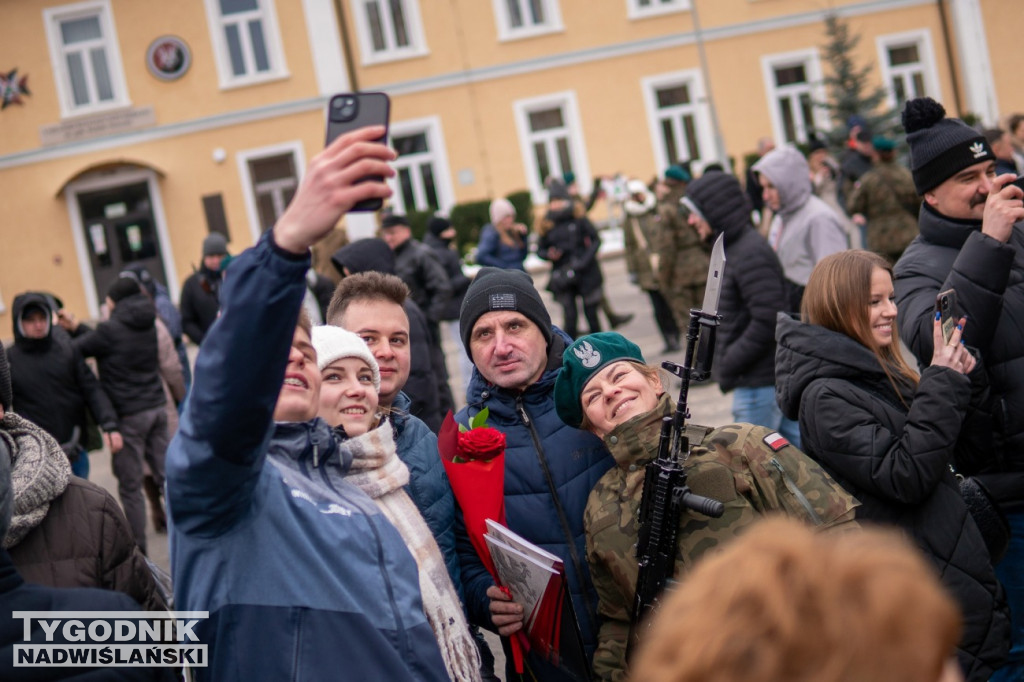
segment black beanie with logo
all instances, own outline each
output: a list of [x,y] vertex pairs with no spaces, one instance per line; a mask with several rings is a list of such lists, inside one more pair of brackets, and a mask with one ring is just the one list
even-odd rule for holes
[[902,113],[902,123],[907,133],[907,140],[910,150],[910,165],[917,193],[921,195],[939,185],[963,169],[981,162],[995,160],[995,156],[990,146],[982,134],[959,119],[946,117],[946,112],[943,106],[931,98],[926,97],[908,100]]
[[460,311],[460,332],[466,353],[472,359],[470,348],[470,339],[473,327],[478,319],[486,313],[496,311],[512,311],[521,313],[538,326],[547,344],[551,343],[552,333],[550,316],[530,276],[525,271],[492,267],[483,267],[478,272],[466,292]]

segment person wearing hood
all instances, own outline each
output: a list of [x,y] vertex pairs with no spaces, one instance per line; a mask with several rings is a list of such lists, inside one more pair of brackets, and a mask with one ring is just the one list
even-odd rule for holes
[[142,291],[136,278],[122,277],[113,283],[107,293],[106,304],[111,312],[109,320],[102,322],[93,330],[71,318],[61,318],[75,338],[75,347],[85,357],[96,357],[101,383],[117,412],[124,447],[112,456],[112,469],[118,480],[118,491],[137,544],[146,552],[146,510],[143,495],[144,474],[143,459],[147,464],[157,490],[162,488],[164,480],[164,461],[169,436],[165,394],[161,374],[155,305]]
[[712,242],[723,234],[727,265],[725,269],[719,303],[721,322],[716,339],[716,355],[712,367],[712,377],[724,393],[734,392],[732,410],[733,421],[751,423],[777,430],[799,449],[801,445],[799,425],[782,414],[775,400],[775,335],[776,313],[788,309],[784,276],[777,255],[757,231],[751,220],[752,213],[748,198],[735,177],[725,173],[708,173],[690,184],[682,201],[689,214],[689,224],[704,242]]
[[579,312],[576,299],[581,300],[590,333],[599,332],[601,328],[599,313],[603,289],[603,278],[597,258],[600,242],[596,229],[586,217],[580,204],[572,199],[565,186],[559,180],[551,180],[548,186],[548,209],[539,226],[538,256],[551,262],[551,271],[547,287],[564,311],[564,330],[572,338],[577,337]]
[[805,158],[795,147],[788,145],[770,151],[753,166],[762,188],[765,203],[775,214],[769,232],[768,241],[777,254],[787,281],[789,312],[799,311],[803,291],[812,270],[818,261],[830,254],[847,249],[849,245],[843,224],[829,205],[812,193],[809,167]]
[[[30,644],[75,645],[60,627],[47,635],[38,618],[27,633],[24,619],[14,617],[14,612],[107,611],[140,611],[139,601],[145,604],[145,611],[167,608],[160,602],[146,600],[146,591],[133,589],[147,578],[153,583],[143,559],[134,545],[116,503],[102,488],[70,475],[69,466],[55,439],[12,411],[12,393],[6,356],[0,352],[0,537],[5,538],[0,551],[0,680],[25,679],[27,668],[15,668],[15,646]],[[174,681],[172,668],[112,668],[52,667],[32,679],[133,681],[152,680]],[[11,557],[17,548],[8,549],[7,538],[14,535],[48,553],[64,555],[70,545],[79,550],[88,546],[117,559],[112,563],[96,556],[90,561],[84,554],[74,561],[67,556],[46,565],[25,567]],[[38,504],[28,508],[23,497],[26,484],[41,483],[48,486],[50,492],[39,497]],[[20,463],[32,462],[48,469],[41,476],[18,470]],[[69,483],[63,492],[51,497],[55,482]],[[139,578],[135,586],[124,582],[125,578]],[[26,526],[27,516],[32,518],[34,528]],[[88,503],[106,499],[99,507]],[[76,498],[74,503],[66,504],[67,498]]]
[[229,255],[227,248],[227,237],[214,231],[205,238],[202,245],[202,259],[199,269],[187,278],[183,284],[179,302],[184,333],[197,345],[201,344],[207,332],[217,318],[220,306],[219,293],[222,282],[222,263]]
[[[443,363],[443,346],[432,343],[427,319],[422,309],[407,295],[402,304],[409,323],[409,366],[408,378],[401,389],[410,401],[408,413],[420,419],[436,434],[447,411],[442,411],[442,395],[446,390],[450,393],[446,367]],[[331,262],[343,278],[365,272],[377,272],[396,276],[394,252],[381,238],[365,238],[354,241],[339,249],[332,255]],[[326,319],[327,324],[338,324],[329,304]]]
[[680,332],[671,306],[660,290],[658,275],[661,255],[657,249],[661,239],[656,200],[650,189],[640,179],[630,179],[626,185],[630,195],[623,205],[625,215],[624,224],[624,242],[626,253],[626,262],[631,281],[647,293],[652,305],[655,321],[665,344],[663,353],[680,351]]
[[907,364],[900,350],[891,265],[880,254],[852,249],[825,257],[812,272],[805,293],[800,322],[781,312],[778,317],[777,396],[784,414],[799,420],[805,452],[821,464],[845,489],[862,501],[857,520],[898,527],[910,536],[931,562],[964,613],[965,628],[957,652],[967,682],[985,682],[1005,662],[1010,642],[1009,610],[993,567],[989,549],[963,498],[952,465],[966,462],[981,464],[993,458],[992,417],[986,410],[987,386],[984,375],[962,340],[966,319],[962,317],[947,342],[938,315],[932,315],[933,350],[929,365],[918,375]]
[[64,329],[54,322],[59,311],[56,300],[50,295],[40,292],[25,292],[15,297],[12,306],[14,343],[6,352],[10,367],[13,392],[21,415],[42,428],[59,442],[70,460],[73,474],[88,479],[89,461],[85,444],[88,425],[86,408],[100,429],[111,452],[121,450],[122,442],[117,417],[109,398]]
[[12,379],[18,373],[12,365],[9,370],[4,354],[0,352],[0,449],[5,449],[10,476],[6,480],[6,490],[13,502],[13,511],[0,535],[3,550],[25,581],[51,587],[92,587],[116,590],[129,596],[150,610],[166,609],[167,604],[133,538],[131,530],[117,502],[104,488],[73,475],[66,453],[52,435],[22,414]]

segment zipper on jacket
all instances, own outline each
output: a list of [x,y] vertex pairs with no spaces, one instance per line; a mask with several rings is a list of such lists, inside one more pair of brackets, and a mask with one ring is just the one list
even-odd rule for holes
[[[591,627],[595,626],[599,621],[588,596],[585,581],[590,582],[589,573],[584,571],[565,512],[557,495],[557,490],[539,437],[525,408],[521,393],[515,400],[516,410],[523,422],[530,432],[535,448],[541,469],[545,477],[556,513],[559,520],[569,553],[572,562],[578,577],[580,587],[583,592],[583,601],[590,620]],[[591,583],[591,588],[596,592]]]
[[773,467],[777,469],[787,487],[800,503],[816,525],[822,525],[823,521],[816,512],[811,503],[789,475],[777,458],[773,457],[770,461]]

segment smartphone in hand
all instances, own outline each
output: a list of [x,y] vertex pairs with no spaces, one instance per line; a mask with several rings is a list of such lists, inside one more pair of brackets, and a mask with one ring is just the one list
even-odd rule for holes
[[[331,144],[338,136],[357,129],[374,125],[381,125],[385,127],[385,134],[376,141],[386,143],[389,119],[390,101],[386,94],[378,92],[356,92],[354,93],[343,93],[332,96],[328,104],[325,146]],[[349,210],[354,211],[376,211],[382,207],[383,201],[379,198],[360,201]],[[374,181],[383,182],[382,176],[368,176],[358,182]]]
[[949,344],[953,331],[957,326],[961,317],[957,301],[957,296],[954,289],[949,289],[938,294],[936,298],[935,308],[939,315],[943,338],[945,343]]

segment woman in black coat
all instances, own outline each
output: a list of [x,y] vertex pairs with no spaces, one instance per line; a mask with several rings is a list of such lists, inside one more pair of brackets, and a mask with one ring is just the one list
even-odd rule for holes
[[572,200],[564,186],[554,180],[549,186],[549,208],[538,230],[541,235],[538,245],[538,256],[552,262],[552,270],[547,288],[564,310],[563,330],[574,339],[578,336],[577,318],[578,314],[577,299],[581,299],[590,334],[601,331],[598,314],[601,302],[603,278],[597,258],[600,240],[595,228],[585,215],[581,204]]
[[903,360],[898,339],[891,266],[884,258],[868,251],[850,250],[827,256],[813,270],[802,303],[802,323],[780,313],[777,330],[777,397],[785,415],[799,419],[804,450],[862,503],[857,519],[898,526],[908,533],[933,562],[943,582],[955,596],[964,614],[965,627],[957,655],[968,682],[986,680],[1004,662],[1009,646],[1008,610],[982,537],[970,515],[950,467],[956,456],[983,457],[990,451],[991,429],[983,411],[973,409],[970,374],[976,362],[961,342],[963,318],[947,345],[937,319],[933,328],[935,350],[929,367],[919,376]]

